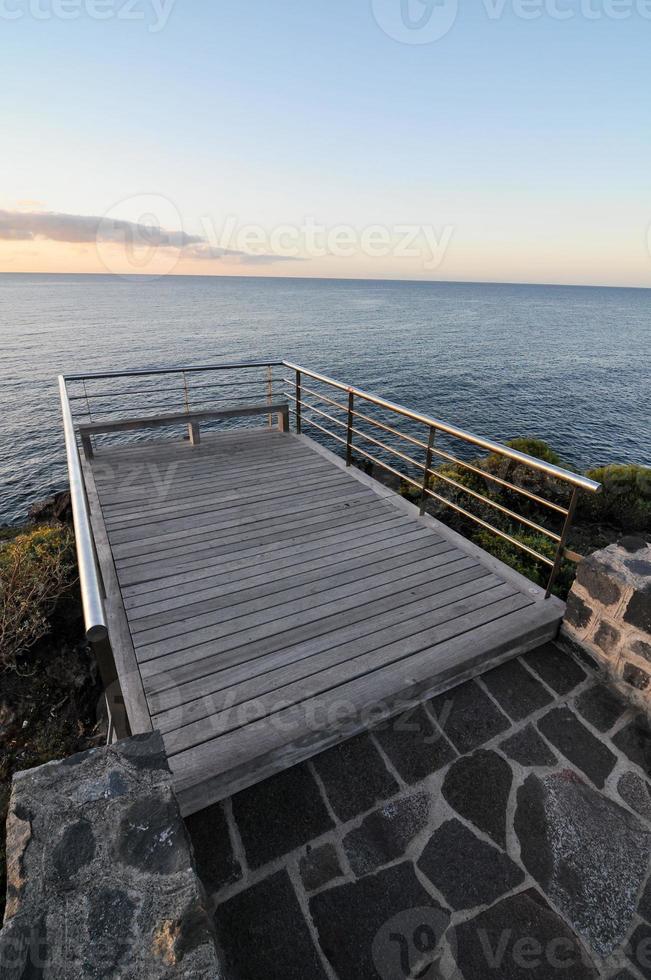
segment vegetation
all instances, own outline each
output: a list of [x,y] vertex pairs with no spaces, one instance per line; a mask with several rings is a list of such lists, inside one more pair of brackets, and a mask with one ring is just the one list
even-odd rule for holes
[[[521,521],[473,496],[473,492],[537,525],[559,533],[563,516],[540,503],[502,485],[499,481],[513,484],[540,498],[566,506],[571,492],[567,485],[543,473],[494,453],[468,461],[473,468],[447,463],[437,467],[429,488],[453,504],[550,559],[555,556],[555,541]],[[581,493],[568,546],[572,550],[585,554],[612,543],[624,534],[634,532],[643,534],[651,532],[651,469],[635,465],[614,465],[591,469],[586,475],[604,485],[601,494]],[[427,511],[539,585],[547,584],[549,567],[506,539],[486,529],[470,518],[430,497]],[[551,464],[571,469],[543,440],[518,438],[506,443],[510,447]],[[564,559],[553,591],[562,598],[566,597],[574,577],[575,565]],[[418,503],[421,495],[416,487],[403,481],[399,489],[402,495]]]
[[13,774],[87,748],[102,741],[96,719],[100,688],[93,659],[84,641],[80,603],[76,585],[76,569],[72,531],[64,525],[41,525],[23,529],[3,529],[0,533],[0,922],[2,918],[5,893],[4,827]]
[[70,594],[75,578],[74,545],[72,531],[61,525],[39,527],[17,535],[0,545],[0,668],[16,668],[18,659],[50,630],[50,617],[59,601]]

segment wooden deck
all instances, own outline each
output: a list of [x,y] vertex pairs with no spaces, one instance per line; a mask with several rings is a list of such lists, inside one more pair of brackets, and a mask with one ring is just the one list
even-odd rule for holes
[[132,731],[161,730],[182,809],[188,814],[272,774],[401,709],[410,700],[424,699],[554,636],[564,608],[557,599],[544,600],[541,590],[431,518],[420,518],[414,506],[304,437],[269,429],[241,430],[205,437],[199,445],[163,440],[100,451],[83,463],[95,539],[106,592],[110,635]]

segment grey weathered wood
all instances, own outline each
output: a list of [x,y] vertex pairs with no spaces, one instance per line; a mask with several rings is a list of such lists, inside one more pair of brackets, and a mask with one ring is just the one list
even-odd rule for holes
[[[116,594],[129,641],[149,722],[162,729],[183,812],[191,812],[312,754],[368,725],[368,711],[396,713],[408,698],[421,699],[555,634],[563,606],[554,600],[543,602],[538,588],[428,516],[419,517],[417,508],[304,437],[265,428],[202,434],[199,445],[175,440],[142,441],[138,446],[99,448],[87,468],[103,513],[101,529],[112,566],[111,590]],[[350,705],[350,717],[310,727],[309,719],[341,702]]]
[[102,434],[129,431],[145,428],[158,428],[177,423],[188,424],[211,420],[219,420],[274,414],[284,414],[288,409],[287,402],[275,402],[271,405],[253,406],[239,406],[225,410],[211,410],[195,412],[168,413],[155,416],[134,417],[110,422],[105,421],[84,423],[78,426],[78,431],[83,436],[93,434]]
[[196,663],[195,679],[189,666],[166,674],[154,674],[144,680],[151,711],[156,714],[165,710],[223,690],[250,678],[295,664],[299,667],[304,660],[323,654],[327,656],[334,650],[358,649],[357,644],[369,642],[378,647],[384,640],[390,641],[412,632],[412,624],[441,607],[500,583],[499,577],[488,575],[481,566],[474,565],[463,569],[440,581],[437,588],[428,589],[426,595],[411,602],[401,601],[388,605],[368,618],[358,615],[344,619],[330,630],[306,637],[294,635],[284,646],[274,650],[260,650],[257,645],[237,649],[232,655],[223,658],[218,655]]
[[[106,594],[105,604],[111,651],[120,686],[118,697],[123,700],[131,734],[138,734],[152,730],[151,718],[143,687],[141,674],[122,601],[109,540],[103,521],[100,502],[94,482],[92,468],[87,460],[81,457],[81,462],[89,507],[96,554]],[[100,667],[107,656],[106,650],[100,648]],[[118,704],[115,708],[119,720],[122,715]],[[107,696],[111,698],[113,692],[109,691]]]

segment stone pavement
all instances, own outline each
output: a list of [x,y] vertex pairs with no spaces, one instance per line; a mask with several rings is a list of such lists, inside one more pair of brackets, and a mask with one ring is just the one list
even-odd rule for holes
[[438,698],[186,820],[201,876],[214,904],[216,929],[233,980],[349,980],[456,977],[467,980],[617,977],[621,980],[651,976],[651,883],[648,878],[651,849],[651,741],[642,719],[600,684],[595,672],[550,643]]

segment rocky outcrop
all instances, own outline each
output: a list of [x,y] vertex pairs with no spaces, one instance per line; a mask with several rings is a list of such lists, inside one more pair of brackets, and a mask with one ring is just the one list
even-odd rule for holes
[[192,851],[171,786],[170,774],[159,734],[135,737],[20,773],[14,777],[7,827],[8,881],[5,921],[0,937],[0,976],[5,980],[39,977],[43,980],[76,980],[80,978],[221,978],[216,946],[204,894],[192,864]]
[[637,706],[651,710],[651,546],[644,538],[631,536],[584,559],[579,565],[576,579],[568,598],[566,614],[561,631],[562,638],[586,650],[606,672],[620,693]]

